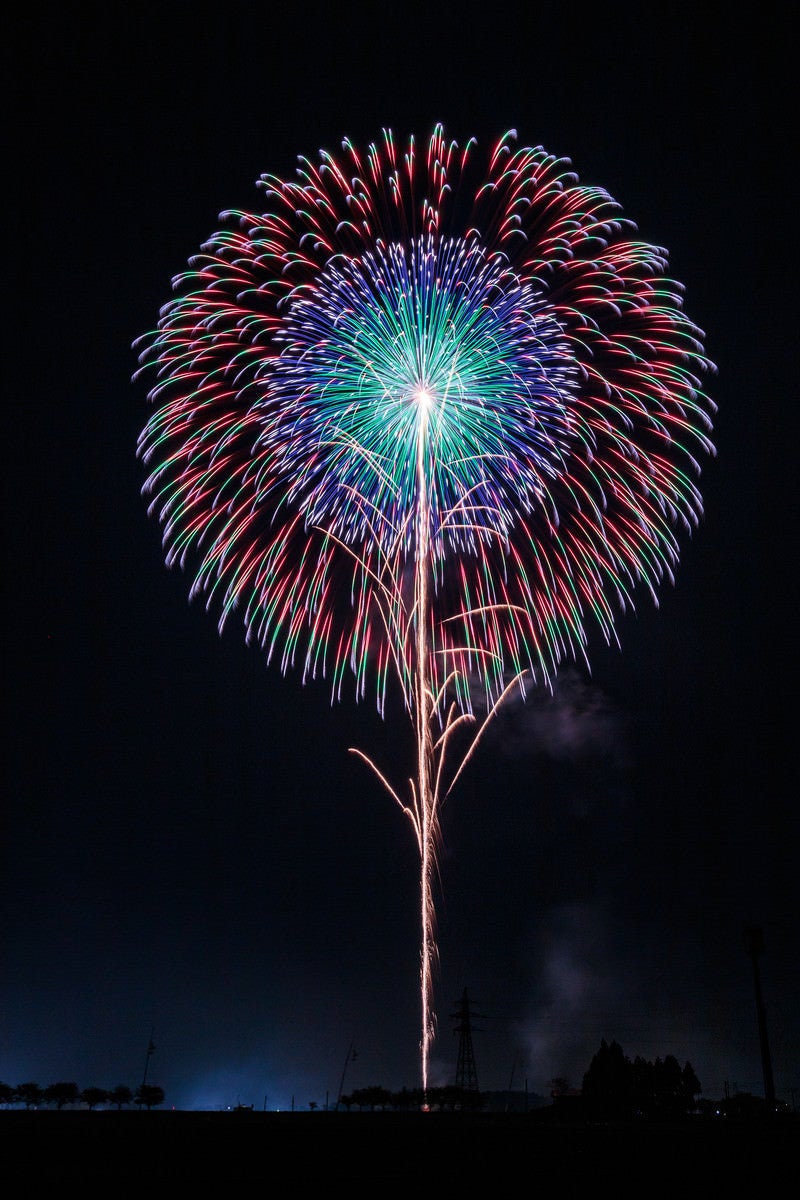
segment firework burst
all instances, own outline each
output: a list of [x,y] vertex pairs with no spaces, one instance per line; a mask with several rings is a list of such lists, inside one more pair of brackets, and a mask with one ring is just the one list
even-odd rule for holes
[[431,880],[439,831],[439,807],[485,725],[445,781],[445,758],[455,730],[473,718],[475,695],[491,716],[510,687],[550,683],[562,660],[586,657],[592,627],[612,641],[617,616],[631,606],[637,589],[656,593],[678,563],[678,534],[700,518],[699,459],[712,451],[702,334],[683,313],[681,287],[667,276],[667,252],[634,239],[634,228],[605,190],[580,185],[568,162],[504,136],[483,161],[473,140],[461,149],[437,127],[422,153],[412,137],[401,152],[389,131],[363,152],[346,140],[339,158],[300,159],[295,180],[263,176],[264,212],[225,212],[223,223],[181,276],[156,328],[138,343],[154,410],[139,440],[151,510],[163,527],[167,560],[193,572],[192,590],[225,620],[238,608],[247,634],[284,670],[299,666],[305,678],[327,676],[337,700],[349,674],[360,698],[372,689],[381,713],[393,679],[415,728],[418,761],[407,801],[377,772],[414,827],[421,858],[422,1081],[425,1088],[433,1029],[431,968],[435,950]]

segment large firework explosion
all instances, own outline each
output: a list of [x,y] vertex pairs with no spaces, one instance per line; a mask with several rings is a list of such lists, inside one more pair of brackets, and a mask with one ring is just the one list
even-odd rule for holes
[[[435,949],[432,888],[441,805],[494,711],[510,689],[551,684],[561,661],[586,657],[591,627],[612,641],[615,621],[643,587],[655,596],[678,562],[678,533],[696,524],[701,511],[698,458],[712,451],[702,334],[683,313],[681,287],[667,276],[667,252],[632,238],[635,229],[605,190],[580,185],[568,162],[504,136],[483,161],[473,140],[460,149],[438,126],[422,152],[412,137],[401,151],[389,131],[363,152],[345,140],[340,158],[300,159],[294,181],[263,175],[264,212],[231,212],[181,276],[156,328],[137,343],[154,410],[139,439],[152,511],[162,525],[168,565],[179,563],[193,573],[192,591],[218,610],[221,627],[237,607],[247,632],[283,670],[298,666],[305,677],[327,676],[337,700],[350,673],[360,698],[373,689],[381,713],[393,680],[415,729],[417,753],[407,800],[365,756],[412,824],[421,856],[421,1082],[425,1089],[434,1027],[431,978]],[[454,730],[471,722],[473,741],[446,764]]]

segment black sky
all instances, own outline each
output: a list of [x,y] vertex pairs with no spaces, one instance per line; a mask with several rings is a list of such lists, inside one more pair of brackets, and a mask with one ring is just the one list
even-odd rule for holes
[[602,1038],[619,1040],[627,1054],[691,1060],[707,1095],[764,1090],[745,928],[762,926],[766,948],[761,963],[776,1086],[783,1099],[800,1089],[795,751],[796,351],[793,293],[796,221],[789,182],[795,115],[781,8],[767,4],[713,14],[686,4],[620,4],[578,17],[576,6],[551,4],[341,6],[294,6],[291,15],[236,2],[212,13],[200,5],[31,8],[7,44],[10,126],[7,181],[4,525],[6,733],[2,835],[2,954],[0,1080],[137,1086],[152,1026],[157,1047],[149,1073],[177,1107],[305,1105],[335,1097],[350,1042],[358,1049],[345,1086],[418,1084],[417,861],[406,823],[347,749],[355,744],[406,773],[403,722],[382,724],[367,704],[330,707],[328,690],[269,670],[233,624],[219,638],[214,615],[187,601],[188,579],[164,568],[158,527],[147,518],[135,441],[148,411],[130,343],[154,324],[175,276],[229,207],[258,207],[257,177],[293,172],[296,155],[377,138],[384,126],[425,140],[439,119],[455,139],[489,141],[513,126],[523,141],[571,158],[582,181],[608,188],[646,240],[664,246],[716,365],[717,457],[703,470],[704,520],[684,546],[676,585],[619,622],[620,649],[592,646],[592,669],[565,673],[554,698],[506,713],[445,812],[434,1082],[452,1082],[457,1047],[449,1016],[464,986],[482,1015],[474,1045],[481,1087],[523,1086],[541,1094],[557,1074],[578,1084]]

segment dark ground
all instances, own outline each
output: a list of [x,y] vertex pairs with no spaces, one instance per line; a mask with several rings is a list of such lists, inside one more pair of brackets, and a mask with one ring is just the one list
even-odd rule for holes
[[433,1187],[448,1195],[456,1188],[490,1197],[509,1187],[557,1186],[559,1196],[585,1195],[600,1182],[614,1185],[615,1195],[658,1196],[679,1187],[682,1196],[720,1190],[734,1196],[762,1196],[766,1187],[784,1187],[795,1175],[800,1144],[800,1117],[727,1123],[723,1120],[640,1126],[559,1122],[542,1110],[534,1114],[386,1113],[131,1112],[9,1111],[0,1112],[0,1181],[15,1198],[48,1196],[62,1184],[105,1184],[118,1190],[142,1186],[144,1196],[159,1196],[159,1184],[199,1183],[211,1187],[258,1183],[278,1185],[282,1194],[309,1195],[309,1189],[336,1183],[376,1187],[392,1196],[394,1184],[429,1195]]

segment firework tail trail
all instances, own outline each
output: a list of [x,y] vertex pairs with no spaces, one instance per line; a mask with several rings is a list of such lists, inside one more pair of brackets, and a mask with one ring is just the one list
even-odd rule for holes
[[[429,431],[429,412],[434,399],[422,388],[413,398],[417,408],[416,492],[414,578],[412,620],[415,655],[413,671],[408,663],[399,672],[401,678],[414,675],[413,699],[408,697],[416,738],[416,780],[410,780],[411,804],[405,804],[372,759],[358,749],[350,750],[372,768],[387,791],[411,820],[420,856],[420,941],[421,1077],[423,1094],[427,1093],[431,1050],[436,1033],[433,1000],[434,967],[438,957],[435,934],[436,923],[432,881],[436,867],[440,833],[439,813],[446,754],[452,736],[460,726],[476,721],[471,713],[455,714],[455,705],[442,715],[448,679],[438,696],[434,695],[429,667],[431,554],[430,539],[430,509],[426,468]],[[524,672],[511,680],[480,723],[470,743],[462,754],[446,792],[450,794],[488,725],[511,692],[521,684]],[[402,605],[401,575],[390,573],[391,583],[389,593],[394,603]],[[440,725],[442,730],[437,738],[434,733]]]
[[428,653],[428,609],[430,517],[425,469],[425,459],[427,448],[429,395],[422,390],[416,397],[418,412],[416,545],[415,564],[414,608],[416,627],[416,701],[418,789],[418,808],[421,818],[421,1009],[422,1019],[421,1042],[422,1091],[427,1091],[430,1046],[433,1033],[430,1005],[432,990],[431,974],[433,947],[433,909],[431,887],[432,855],[438,830],[438,825],[431,787],[432,745],[430,720],[431,692],[427,673]]
[[[372,760],[358,750],[353,750],[373,768],[383,784],[412,821],[420,857],[420,938],[421,1076],[423,1093],[427,1092],[431,1046],[435,1035],[433,1011],[433,967],[436,954],[435,921],[432,881],[439,835],[438,807],[441,770],[448,738],[444,735],[438,746],[438,763],[435,749],[433,724],[438,706],[433,695],[429,668],[429,644],[430,516],[425,460],[428,449],[428,417],[431,398],[425,390],[419,390],[413,399],[417,409],[416,496],[414,519],[415,540],[412,624],[414,632],[413,702],[411,706],[416,742],[416,780],[410,780],[411,805],[405,805]],[[400,579],[393,578],[392,599],[399,602],[401,598]],[[454,726],[450,721],[445,731],[446,736]]]

